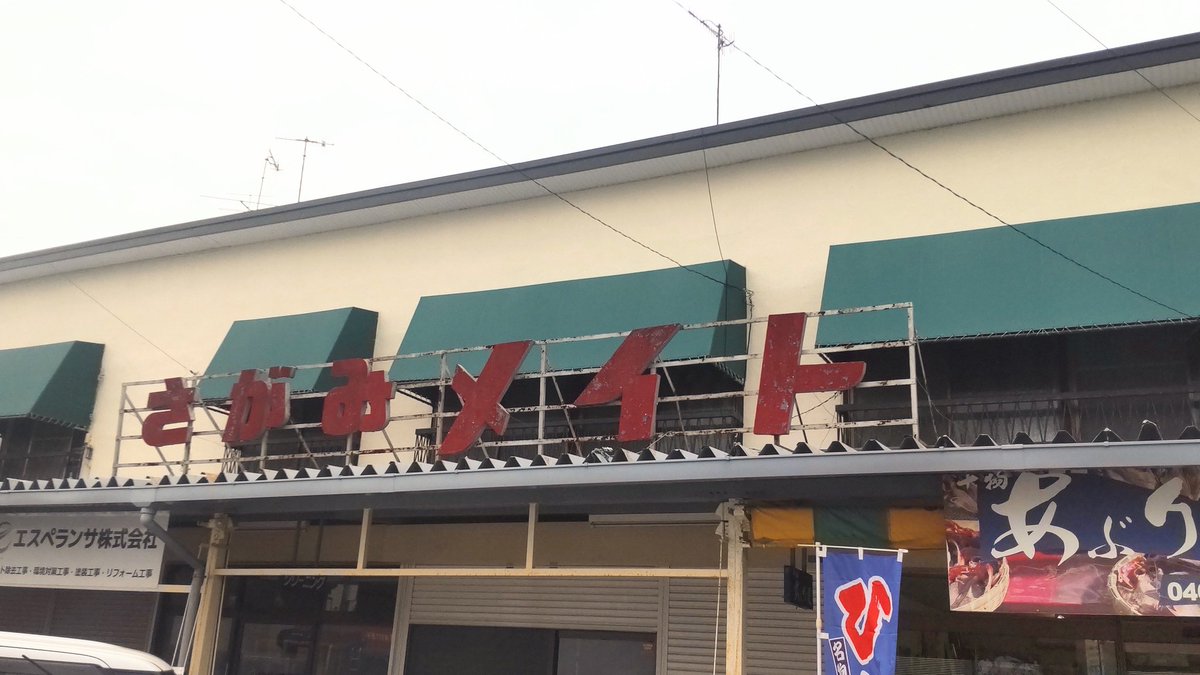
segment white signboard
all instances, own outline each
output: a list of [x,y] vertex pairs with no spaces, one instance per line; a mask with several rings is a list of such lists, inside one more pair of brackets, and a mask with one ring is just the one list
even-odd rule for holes
[[[158,584],[164,549],[164,544],[140,524],[140,513],[0,514],[0,586],[16,586],[119,590],[153,590]],[[165,528],[168,514],[158,513],[155,520]]]

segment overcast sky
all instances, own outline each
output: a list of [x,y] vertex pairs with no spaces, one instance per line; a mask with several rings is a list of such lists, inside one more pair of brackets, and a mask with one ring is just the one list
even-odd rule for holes
[[[256,204],[267,152],[279,162],[279,171],[267,170],[262,206],[296,202],[302,146],[276,137],[309,137],[333,144],[309,149],[302,196],[310,199],[493,166],[497,161],[428,114],[277,0],[208,0],[197,2],[64,0],[39,2],[0,1],[0,225],[0,256],[242,211]],[[715,39],[672,0],[548,0],[411,2],[288,0],[294,7],[394,81],[510,163],[709,125],[715,116]],[[1046,0],[861,0],[857,2],[679,0],[701,17],[720,23],[740,46],[819,102],[830,101],[1101,49]],[[1200,0],[1054,0],[1061,8],[1110,47],[1200,31]],[[726,49],[722,73],[721,122],[805,107],[807,102],[737,52]]]

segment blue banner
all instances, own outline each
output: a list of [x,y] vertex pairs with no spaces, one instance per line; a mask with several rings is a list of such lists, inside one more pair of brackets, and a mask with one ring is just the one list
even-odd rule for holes
[[901,563],[897,553],[864,551],[853,549],[825,549],[821,563],[822,611],[823,633],[828,636],[823,645],[824,672],[828,675],[895,675]]

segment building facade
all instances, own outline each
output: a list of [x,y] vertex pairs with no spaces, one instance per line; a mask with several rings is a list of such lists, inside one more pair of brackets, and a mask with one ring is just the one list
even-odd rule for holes
[[[987,531],[987,495],[955,486],[986,476],[1047,490],[1037,477],[1119,472],[1125,485],[1189,486],[1196,464],[1199,295],[1188,264],[1200,241],[1200,187],[1190,161],[1200,146],[1200,35],[1190,35],[538,161],[175,226],[0,259],[0,307],[13,330],[0,335],[0,540],[0,628],[98,638],[156,651],[199,673],[815,673],[816,615],[783,600],[784,568],[811,569],[814,544],[906,548],[897,669],[906,672],[1197,672],[1193,608],[1131,596],[1119,579],[1149,579],[1130,553],[1079,570],[1080,597],[1013,600],[1027,568],[999,560],[974,590],[962,527]],[[1181,490],[1162,514],[1168,526],[1200,495]]]

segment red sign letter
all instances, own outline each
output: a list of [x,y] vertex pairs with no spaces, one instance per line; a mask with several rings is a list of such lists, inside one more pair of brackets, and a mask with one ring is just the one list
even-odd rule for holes
[[575,401],[576,406],[602,405],[621,399],[620,422],[618,436],[619,441],[649,440],[653,436],[656,426],[656,407],[659,378],[657,374],[643,374],[680,329],[679,323],[633,330]]
[[841,628],[859,664],[865,665],[873,659],[876,645],[883,622],[892,620],[893,610],[893,598],[889,588],[882,578],[874,576],[869,579],[870,592],[868,596],[866,583],[861,579],[857,579],[838,588],[835,592],[835,601],[842,614]]
[[[145,443],[157,447],[186,443],[190,425],[193,419],[191,404],[194,400],[195,388],[184,388],[182,378],[171,378],[164,381],[166,391],[151,392],[148,396],[147,407],[161,412],[155,412],[148,415],[142,424],[142,438]],[[184,424],[188,426],[167,429],[164,427],[175,424]]]
[[395,386],[386,379],[384,371],[371,371],[368,362],[362,359],[347,359],[333,362],[331,371],[334,376],[348,379],[348,383],[331,390],[324,401],[322,412],[322,430],[326,435],[342,436],[362,431],[370,432],[382,430],[387,426],[389,415],[389,402],[395,395]]
[[865,362],[854,362],[814,365],[799,365],[806,318],[804,312],[769,316],[763,357],[754,427],[754,434],[776,436],[789,434],[796,394],[848,390],[862,381],[866,366]]
[[514,378],[531,345],[531,340],[494,345],[477,381],[459,365],[451,383],[463,406],[437,452],[442,457],[454,457],[466,452],[480,437],[485,427],[490,428],[498,435],[504,434],[509,418],[509,412],[500,405],[500,401]]
[[[270,428],[277,428],[286,423],[290,413],[289,383],[264,380],[254,368],[241,371],[238,381],[232,386],[230,394],[231,404],[229,416],[221,439],[228,444],[248,443],[259,438]],[[292,378],[295,368],[272,367],[268,374],[270,380]]]

